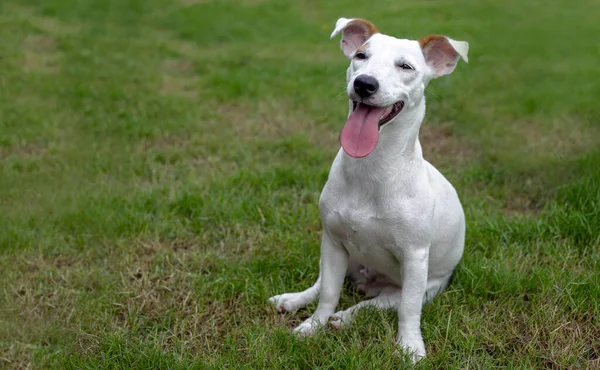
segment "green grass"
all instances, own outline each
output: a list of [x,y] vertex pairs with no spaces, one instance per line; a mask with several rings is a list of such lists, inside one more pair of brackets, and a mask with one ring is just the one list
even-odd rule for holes
[[[432,82],[428,90],[428,114],[421,133],[425,156],[449,178],[461,196],[468,224],[465,255],[447,291],[424,309],[422,326],[429,357],[416,367],[424,369],[487,368],[600,369],[600,71],[599,25],[600,3],[593,0],[569,1],[380,1],[375,4],[351,1],[53,0],[3,0],[0,7],[0,365],[7,368],[167,368],[171,369],[240,368],[396,368],[406,366],[404,358],[393,355],[397,319],[392,312],[364,311],[353,328],[299,341],[289,331],[314,309],[314,305],[294,315],[279,315],[265,302],[270,295],[305,288],[316,279],[320,230],[317,201],[339,143],[337,139],[347,110],[343,91],[346,60],[329,34],[338,16],[371,19],[384,33],[413,39],[437,32],[470,42],[470,64],[461,64],[451,76]],[[339,304],[344,308],[362,298],[347,290]]]

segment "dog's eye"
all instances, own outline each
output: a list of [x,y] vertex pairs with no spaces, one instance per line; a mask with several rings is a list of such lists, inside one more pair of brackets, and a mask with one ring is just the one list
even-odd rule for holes
[[366,54],[363,52],[359,52],[355,54],[355,58],[363,60],[367,58]]
[[414,70],[414,68],[408,64],[404,63],[402,63],[397,65],[398,67],[404,70]]

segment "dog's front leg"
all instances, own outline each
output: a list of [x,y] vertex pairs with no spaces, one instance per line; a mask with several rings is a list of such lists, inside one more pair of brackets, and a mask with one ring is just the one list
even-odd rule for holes
[[323,234],[321,246],[320,271],[321,285],[319,293],[319,301],[318,306],[314,314],[293,330],[295,334],[311,334],[328,321],[330,316],[334,313],[338,303],[349,260],[348,253],[340,243],[335,241],[324,230]]
[[406,250],[402,255],[403,280],[398,312],[399,316],[399,331],[397,341],[398,345],[405,348],[412,353],[412,357],[415,362],[421,358],[425,357],[426,353],[420,327],[422,306],[423,298],[426,292],[428,273],[428,264],[429,246]]

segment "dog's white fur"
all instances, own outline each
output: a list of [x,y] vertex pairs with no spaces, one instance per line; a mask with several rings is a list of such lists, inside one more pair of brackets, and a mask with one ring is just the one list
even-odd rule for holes
[[[275,296],[269,299],[279,311],[294,311],[319,298],[319,304],[314,314],[295,329],[295,333],[310,334],[330,319],[334,328],[349,323],[357,309],[367,306],[397,309],[399,316],[398,345],[410,351],[415,361],[426,354],[420,327],[422,306],[445,288],[463,253],[465,230],[464,214],[456,191],[440,172],[423,158],[418,132],[425,113],[424,89],[430,80],[452,72],[460,58],[467,60],[468,43],[434,35],[420,40],[399,39],[381,34],[368,21],[340,18],[331,37],[343,32],[341,48],[351,60],[347,73],[347,90],[352,114],[353,102],[360,100],[353,88],[354,77],[365,74],[375,77],[380,83],[379,91],[362,102],[375,106],[389,106],[400,100],[406,102],[403,110],[390,122],[382,126],[376,148],[365,158],[352,158],[340,149],[334,161],[319,203],[323,227],[319,278],[313,286],[305,291]],[[380,283],[373,298],[335,314],[345,274],[370,278],[377,275]],[[367,55],[366,59],[353,58],[360,46]],[[398,69],[399,62],[409,64],[414,70]]]

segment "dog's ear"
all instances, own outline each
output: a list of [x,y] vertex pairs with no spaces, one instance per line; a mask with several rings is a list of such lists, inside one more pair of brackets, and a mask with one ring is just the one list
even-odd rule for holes
[[339,33],[343,31],[340,45],[342,50],[347,57],[351,58],[355,51],[367,41],[373,34],[378,33],[377,29],[371,22],[361,19],[353,19],[341,18],[337,20],[335,28],[330,37],[331,39]]
[[456,66],[460,58],[461,58],[468,63],[468,52],[469,46],[467,42],[463,41],[457,41],[444,36],[436,35],[431,35],[418,40],[427,63],[433,69],[433,78],[435,78],[452,73]]

